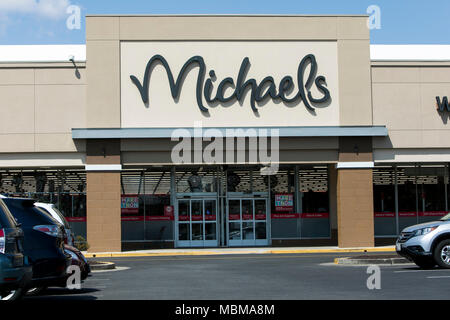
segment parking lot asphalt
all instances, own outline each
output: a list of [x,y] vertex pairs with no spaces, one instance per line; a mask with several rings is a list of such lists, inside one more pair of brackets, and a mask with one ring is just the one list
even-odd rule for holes
[[348,254],[301,254],[200,256],[105,258],[95,259],[102,261],[111,261],[116,263],[117,269],[113,271],[103,271],[95,272],[82,285],[82,289],[74,291],[60,288],[50,288],[42,296],[25,298],[25,300],[186,300],[240,300],[341,299],[386,299],[393,300],[415,299],[419,300],[436,299],[450,299],[450,270],[441,269],[421,270],[412,264],[388,266],[380,266],[380,289],[368,290],[367,281],[372,274],[368,274],[367,266],[341,266],[333,263],[335,258],[362,254]]

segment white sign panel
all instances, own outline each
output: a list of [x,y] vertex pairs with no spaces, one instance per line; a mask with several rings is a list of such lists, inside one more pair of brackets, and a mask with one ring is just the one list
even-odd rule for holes
[[253,41],[249,42],[207,41],[191,41],[187,42],[121,42],[121,127],[194,127],[195,123],[201,121],[204,127],[254,127],[277,126],[339,126],[339,110],[337,46],[336,42],[273,42]]

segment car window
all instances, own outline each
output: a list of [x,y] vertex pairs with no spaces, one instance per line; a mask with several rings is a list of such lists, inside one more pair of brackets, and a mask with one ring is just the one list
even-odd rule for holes
[[446,221],[450,220],[450,214],[447,215],[442,218],[441,217],[441,221]]
[[38,212],[44,216],[45,216],[49,219],[54,223],[60,224],[60,222],[51,215],[48,211],[43,208],[37,207],[33,207],[33,210]]
[[64,215],[59,210],[56,206],[53,206],[53,209],[58,215],[63,222],[65,227],[68,228],[70,228],[70,226],[67,221]]
[[[60,217],[63,222],[63,224],[65,228],[69,228],[69,226],[64,217],[57,209],[56,207],[53,207],[53,211],[54,209],[56,213]],[[53,216],[46,208],[42,207],[38,207],[38,209],[42,210],[44,212],[60,224],[60,222],[56,219]]]
[[5,205],[0,202],[0,228],[14,228],[18,225],[17,224],[14,218],[8,210],[8,209],[3,206]]
[[34,200],[15,199],[9,198],[11,199],[3,199],[8,208],[16,219],[25,227],[32,227],[36,225],[57,224],[55,220],[44,211],[34,206]]

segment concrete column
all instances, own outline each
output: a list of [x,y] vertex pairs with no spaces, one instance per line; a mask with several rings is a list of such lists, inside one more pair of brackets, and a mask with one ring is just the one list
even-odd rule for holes
[[87,240],[90,246],[88,252],[121,252],[121,205],[120,140],[105,140],[101,141],[91,140],[87,142],[87,166],[86,164],[87,175]]
[[337,168],[337,175],[336,186],[338,243],[339,247],[374,247],[374,225],[373,202],[373,173],[372,138],[368,137],[348,137],[339,139],[340,146],[339,161]]

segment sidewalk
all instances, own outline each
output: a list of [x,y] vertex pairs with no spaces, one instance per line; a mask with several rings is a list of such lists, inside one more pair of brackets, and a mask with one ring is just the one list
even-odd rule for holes
[[101,252],[97,253],[87,252],[83,252],[86,258],[103,257],[137,257],[160,256],[195,256],[218,255],[260,254],[296,254],[319,253],[348,253],[383,252],[395,252],[395,246],[385,246],[383,247],[351,248],[327,247],[270,247],[248,248],[203,248],[171,249],[158,249],[137,251],[117,252]]

